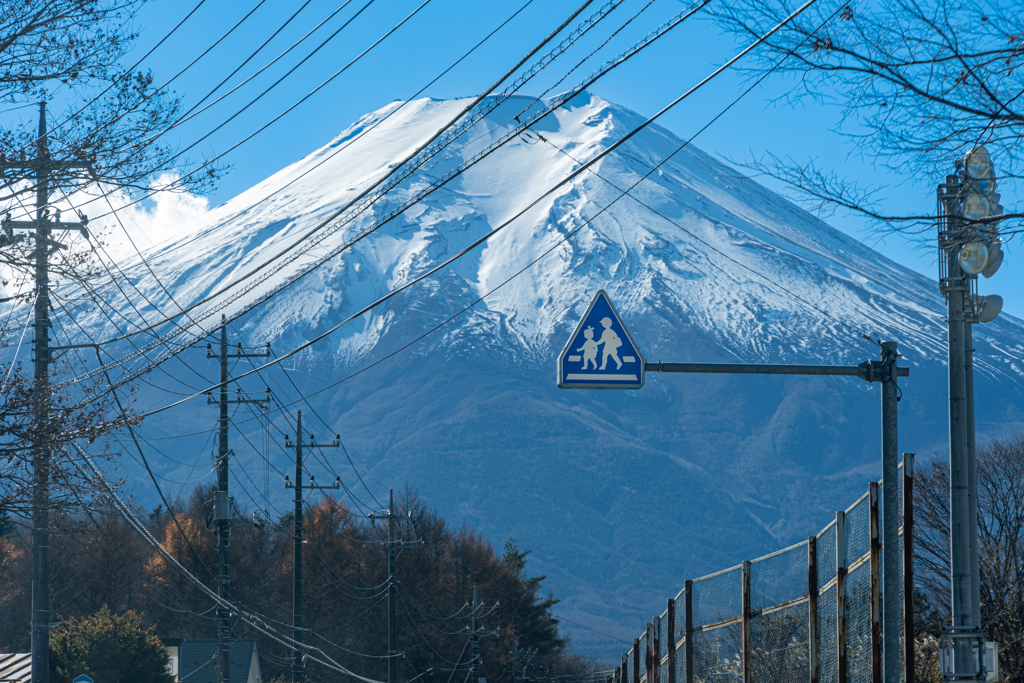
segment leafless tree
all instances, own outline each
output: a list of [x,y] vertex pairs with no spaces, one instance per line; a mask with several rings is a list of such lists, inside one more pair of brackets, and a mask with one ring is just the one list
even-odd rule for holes
[[[979,552],[982,628],[987,638],[999,642],[1001,679],[1015,683],[1024,677],[1024,528],[1024,434],[1011,440],[995,441],[978,451],[979,527]],[[949,533],[949,464],[943,460],[935,460],[918,469],[914,479],[915,511],[915,545],[916,581],[921,592],[919,603],[924,613],[918,629],[924,637],[938,637],[937,631],[948,617],[950,584]]]
[[[999,179],[1018,179],[1023,169],[1016,149],[1024,131],[1024,113],[1020,100],[1024,90],[1024,17],[1013,3],[981,0],[886,0],[860,3],[853,0],[821,0],[768,40],[748,73],[755,78],[773,72],[790,76],[794,84],[785,97],[790,102],[810,100],[840,105],[839,126],[848,124],[850,147],[880,166],[910,179],[940,180],[953,170],[953,160],[984,143],[997,158]],[[781,180],[794,189],[797,197],[814,206],[847,209],[871,218],[887,230],[922,231],[934,225],[933,215],[896,215],[885,212],[878,199],[880,187],[859,185],[837,171],[776,153],[743,165]],[[795,2],[768,3],[757,0],[735,0],[724,7],[719,20],[726,30],[746,40],[764,33],[792,11]],[[1022,230],[1022,214],[1006,214],[1002,233],[1013,234]]]
[[[122,63],[137,36],[133,22],[143,0],[46,0],[39,2],[0,0],[0,103],[18,106],[46,100],[58,89],[68,109],[48,126],[49,154],[54,159],[89,159],[93,163],[90,172],[57,168],[50,180],[51,189],[67,192],[95,179],[116,188],[149,190],[155,176],[165,171],[180,174],[180,180],[162,188],[203,191],[215,183],[224,168],[180,158],[175,146],[164,141],[162,135],[181,116],[181,99],[166,87],[156,86],[152,73]],[[31,116],[28,123],[0,127],[0,154],[9,159],[34,156],[38,129]],[[10,201],[35,190],[31,174],[7,173],[0,201]]]
[[[183,115],[181,98],[126,58],[137,36],[134,20],[144,0],[0,0],[0,104],[13,108],[26,107],[19,120],[8,114],[0,120],[0,218],[35,221],[40,210],[48,213],[46,220],[60,220],[59,206],[67,210],[71,195],[80,191],[98,197],[114,190],[136,196],[155,189],[203,191],[212,187],[224,168],[183,158],[165,135]],[[69,512],[83,495],[87,506],[102,500],[103,487],[89,487],[89,478],[81,476],[73,442],[92,446],[96,455],[112,455],[102,440],[135,421],[128,408],[114,399],[100,381],[40,399],[31,369],[18,364],[18,349],[25,356],[27,319],[34,295],[35,262],[40,246],[33,240],[15,236],[8,223],[0,235],[0,276],[4,280],[0,326],[0,366],[4,402],[0,407],[0,508],[24,515],[32,489],[33,448],[43,447],[54,455],[46,464],[51,484],[50,501],[55,510]],[[122,285],[123,275],[109,272],[96,255],[97,235],[69,240],[70,249],[53,249],[47,265],[54,317],[73,330],[70,319],[85,309],[98,306],[89,283],[102,274]],[[50,110],[45,140],[39,136],[35,104],[55,98],[63,111]],[[49,367],[52,378],[69,377],[82,360],[69,356]],[[45,399],[55,418],[45,426],[32,422],[33,405]],[[47,161],[46,193],[42,201],[37,197],[41,161]],[[94,205],[96,213],[113,210],[105,201]],[[58,381],[49,386],[70,386]]]
[[[492,678],[510,667],[511,635],[519,635],[520,648],[541,649],[533,663],[550,671],[527,670],[526,679],[541,683],[594,681],[597,663],[570,650],[550,609],[555,602],[526,568],[528,553],[510,542],[502,553],[472,528],[452,528],[411,491],[395,501],[404,518],[398,531],[404,540],[425,539],[425,546],[400,553],[397,562],[399,589],[397,634],[405,655],[399,666],[400,675],[430,683],[446,683],[457,661],[457,680],[467,676],[470,657],[468,643],[474,585],[484,606],[479,609],[479,625],[488,635],[480,637],[480,650],[484,668]],[[122,518],[97,514],[58,515],[50,547],[54,611],[70,618],[90,614],[107,605],[113,612],[144,611],[146,626],[156,624],[162,637],[214,638],[217,626],[212,600],[140,538]],[[378,680],[386,673],[387,614],[385,585],[387,580],[386,527],[373,524],[335,498],[325,497],[306,508],[303,590],[303,625],[310,629],[310,642],[347,668]],[[250,512],[239,509],[232,533],[231,599],[286,633],[292,614],[293,533],[290,514],[257,526],[247,522]],[[217,548],[211,523],[214,486],[200,485],[185,500],[170,500],[171,511],[158,507],[149,516],[149,529],[182,566],[208,585],[214,585]],[[20,529],[0,530],[0,651],[22,651],[28,645],[31,562],[30,541]],[[266,679],[288,671],[289,651],[278,642],[251,631],[239,621],[235,635],[258,638]],[[349,679],[332,671],[316,668],[316,676],[328,681]]]

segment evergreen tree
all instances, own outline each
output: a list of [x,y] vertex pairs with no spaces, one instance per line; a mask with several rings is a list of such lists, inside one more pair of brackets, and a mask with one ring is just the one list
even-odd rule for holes
[[155,634],[155,627],[143,629],[139,613],[129,611],[122,615],[113,615],[105,605],[100,611],[91,616],[80,619],[66,619],[53,630],[50,643],[50,680],[54,683],[68,683],[83,673],[102,683],[173,683],[174,679],[168,669],[169,658],[166,649]]

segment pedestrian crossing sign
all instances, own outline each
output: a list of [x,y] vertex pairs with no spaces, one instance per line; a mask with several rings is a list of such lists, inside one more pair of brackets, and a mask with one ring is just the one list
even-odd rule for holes
[[558,358],[558,388],[623,389],[637,389],[644,385],[644,360],[605,291],[599,290]]

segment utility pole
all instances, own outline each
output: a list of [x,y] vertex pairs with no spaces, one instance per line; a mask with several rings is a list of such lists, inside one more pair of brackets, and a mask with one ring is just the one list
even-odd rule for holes
[[[477,587],[475,584],[473,590],[473,597],[471,617],[470,640],[472,647],[471,672],[468,683],[479,683],[480,677],[480,662],[479,645],[481,636],[496,635],[501,632],[499,628],[489,632],[484,632],[479,622],[481,610],[486,606],[485,603],[478,602]],[[500,605],[500,601],[495,603],[487,613],[489,614]]]
[[470,683],[478,683],[479,679],[479,637],[477,590],[477,586],[474,585],[473,592],[472,617],[472,634],[471,638],[472,646],[472,667]]
[[896,342],[881,342],[881,369],[883,376],[881,381],[882,453],[882,522],[881,537],[882,545],[881,608],[882,646],[882,680],[886,683],[899,683],[902,673],[900,646],[899,618],[901,607],[899,593],[901,589],[899,533],[900,519],[899,499],[898,400],[897,370],[898,346]]
[[971,583],[972,595],[972,611],[973,623],[980,628],[981,624],[980,605],[980,578],[978,534],[978,492],[977,479],[973,368],[973,330],[972,317],[967,317],[964,324],[965,368],[964,374],[965,382],[965,394],[966,458],[968,473],[968,521],[970,532],[969,538],[971,575],[973,579]]
[[[407,541],[397,539],[397,516],[394,505],[393,490],[389,490],[389,509],[383,511],[379,514],[371,513],[370,520],[387,520],[388,526],[388,557],[389,567],[388,590],[388,683],[397,683],[397,657],[396,614],[397,580],[396,575],[396,548],[414,548],[424,546],[423,540]],[[406,516],[411,518],[411,511]]]
[[978,530],[978,511],[973,368],[973,324],[992,322],[1002,309],[1002,298],[997,295],[980,296],[977,292],[978,275],[994,276],[1003,259],[997,223],[1002,214],[994,167],[987,151],[982,145],[956,161],[956,174],[946,176],[937,193],[940,292],[944,295],[947,306],[950,428],[949,432],[950,484],[951,624],[944,630],[939,669],[946,681],[983,680],[987,674],[988,649],[981,629]]
[[513,660],[512,683],[518,683],[518,635],[514,635],[513,652]]
[[220,366],[220,385],[219,400],[214,400],[211,393],[207,393],[207,404],[219,404],[219,443],[217,464],[218,480],[218,489],[215,494],[214,509],[218,540],[218,596],[222,599],[217,608],[218,626],[217,645],[218,649],[217,672],[220,683],[230,683],[230,649],[232,625],[231,611],[223,602],[230,599],[229,580],[229,556],[232,510],[229,488],[228,464],[230,454],[228,436],[228,425],[229,421],[228,406],[232,404],[256,404],[264,408],[270,403],[270,392],[268,387],[265,399],[244,399],[239,389],[235,400],[228,399],[228,359],[270,357],[270,346],[268,341],[265,350],[255,353],[244,352],[239,342],[236,353],[228,353],[226,316],[222,315],[221,322],[219,353],[214,353],[211,345],[207,344],[207,358],[218,358]]
[[[950,479],[952,603],[952,633],[969,633],[978,625],[974,624],[971,582],[969,496],[967,450],[964,301],[969,292],[970,285],[959,264],[959,245],[962,240],[960,222],[957,218],[960,189],[959,177],[951,174],[939,191],[939,206],[941,214],[939,229],[939,240],[945,262],[945,277],[940,278],[940,290],[945,296],[947,307]],[[955,674],[965,676],[973,671],[971,646],[967,639],[953,637]]]
[[512,683],[517,683],[520,679],[519,663],[521,655],[525,661],[522,672],[524,678],[527,671],[532,665],[532,658],[538,653],[538,649],[534,648],[532,649],[528,648],[520,653],[518,646],[519,635],[514,635],[513,648],[510,654],[512,654],[512,671],[506,670],[502,672],[502,678],[508,673],[511,677]]
[[340,488],[340,477],[337,477],[335,483],[327,486],[317,485],[314,478],[310,475],[310,484],[303,484],[303,448],[340,448],[340,435],[336,435],[335,443],[328,444],[316,444],[311,433],[308,443],[303,443],[302,412],[298,411],[296,441],[292,444],[286,434],[285,439],[285,447],[295,450],[295,482],[294,486],[285,476],[285,487],[294,489],[294,519],[293,523],[294,535],[293,588],[293,634],[294,646],[292,668],[292,683],[301,683],[305,682],[303,655],[300,651],[302,640],[302,554],[303,534],[303,491]]
[[[87,236],[87,216],[79,214],[80,222],[61,222],[59,210],[50,218],[49,195],[52,170],[90,169],[89,161],[54,161],[49,157],[45,102],[40,102],[39,125],[35,159],[26,159],[23,152],[19,160],[10,160],[0,156],[0,170],[12,169],[34,173],[36,196],[36,215],[33,221],[15,221],[7,214],[2,224],[3,242],[8,245],[28,237],[35,240],[34,263],[36,293],[34,311],[34,364],[32,452],[33,470],[33,546],[31,648],[31,669],[32,683],[49,683],[49,638],[50,628],[49,589],[49,470],[53,445],[50,410],[49,367],[52,361],[51,352],[58,347],[50,346],[49,331],[50,290],[48,257],[54,250],[68,248],[51,238],[53,230],[78,230]],[[25,229],[32,231],[26,236],[14,236],[13,229]]]

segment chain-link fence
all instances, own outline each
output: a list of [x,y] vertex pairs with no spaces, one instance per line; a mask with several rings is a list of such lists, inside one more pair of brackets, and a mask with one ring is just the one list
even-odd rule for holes
[[[880,683],[882,670],[880,484],[871,483],[868,492],[807,541],[711,575],[687,581],[675,599],[669,599],[666,611],[653,619],[623,658],[610,683],[781,683],[804,681],[811,683]],[[900,680],[906,682],[907,643],[914,641],[903,625],[912,622],[912,605],[904,601],[905,587],[913,579],[904,567],[909,544],[904,542],[904,531],[912,528],[912,492],[910,460],[900,467],[899,485],[900,603]]]

